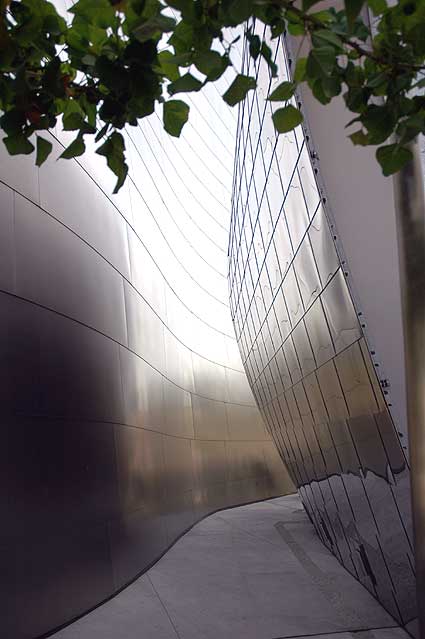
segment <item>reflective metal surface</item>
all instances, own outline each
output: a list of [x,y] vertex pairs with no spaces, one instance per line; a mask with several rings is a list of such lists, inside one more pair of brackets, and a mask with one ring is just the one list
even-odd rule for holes
[[[244,70],[258,73],[260,88],[241,105],[239,115],[229,259],[230,303],[238,343],[251,388],[282,458],[298,488],[304,504],[323,541],[349,570],[379,599],[399,623],[407,625],[416,616],[415,587],[411,531],[409,467],[384,399],[347,286],[345,271],[340,264],[310,162],[308,146],[301,129],[276,137],[269,124],[274,106],[265,97],[283,78],[271,79],[265,63],[244,59]],[[274,40],[269,43],[280,67],[288,74],[288,62],[282,41]]]
[[257,410],[240,358],[230,318],[226,271],[230,199],[236,119],[213,88],[197,101],[191,99],[192,123],[178,142],[165,134],[158,114],[126,133],[131,165],[130,178],[118,196],[110,196],[114,180],[97,155],[87,155],[80,162],[55,160],[70,134],[54,140],[55,154],[39,171],[28,157],[12,158],[0,150],[0,293],[2,442],[0,448],[1,525],[0,530],[0,635],[8,639],[31,639],[73,619],[111,595],[152,563],[174,540],[201,517],[219,508],[291,492],[295,489]]

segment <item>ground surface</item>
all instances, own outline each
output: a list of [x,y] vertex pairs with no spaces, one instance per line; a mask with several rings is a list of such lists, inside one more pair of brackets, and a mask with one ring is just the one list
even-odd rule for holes
[[271,639],[320,635],[322,639],[348,639],[405,639],[409,637],[380,605],[338,562],[321,544],[296,495],[220,512],[202,521],[176,543],[158,563],[134,583],[106,604],[54,635],[55,639]]

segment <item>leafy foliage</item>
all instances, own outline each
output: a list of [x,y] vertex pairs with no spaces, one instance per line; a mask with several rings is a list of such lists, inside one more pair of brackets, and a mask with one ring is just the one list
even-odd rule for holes
[[[349,124],[357,123],[361,127],[349,136],[358,145],[379,145],[376,155],[385,175],[398,171],[411,157],[406,145],[420,132],[425,133],[425,0],[405,0],[389,6],[385,0],[345,0],[344,9],[315,10],[319,0],[305,0],[299,5],[290,0],[78,0],[69,11],[68,22],[48,0],[0,0],[0,125],[5,135],[3,139],[9,154],[36,154],[36,163],[39,167],[51,153],[52,145],[40,132],[46,132],[57,124],[67,131],[75,131],[75,140],[61,153],[63,158],[78,157],[85,152],[85,136],[94,136],[98,154],[102,155],[117,178],[116,191],[122,186],[128,172],[122,129],[153,113],[156,103],[163,103],[164,130],[178,137],[189,116],[189,106],[173,95],[201,90],[207,83],[217,81],[232,64],[232,43],[226,40],[227,28],[244,24],[248,51],[254,62],[262,57],[274,77],[279,73],[268,44],[248,26],[255,20],[265,24],[273,39],[287,33],[307,39],[309,46],[308,55],[297,60],[291,78],[281,83],[268,98],[282,105],[272,115],[278,133],[289,131],[301,123],[302,116],[294,101],[298,85],[305,81],[319,102],[327,105],[335,96],[342,95],[347,107],[356,116]],[[228,105],[235,106],[256,86],[256,77],[239,73],[222,97]],[[374,15],[372,32],[368,11]]]

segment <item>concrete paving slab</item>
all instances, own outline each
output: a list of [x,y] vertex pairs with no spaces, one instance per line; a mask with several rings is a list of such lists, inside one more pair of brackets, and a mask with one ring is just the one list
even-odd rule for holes
[[143,576],[109,602],[54,635],[54,639],[176,639],[308,639],[405,639],[409,636],[359,582],[354,579],[321,543],[297,496],[292,495],[214,514],[197,525],[183,537]]

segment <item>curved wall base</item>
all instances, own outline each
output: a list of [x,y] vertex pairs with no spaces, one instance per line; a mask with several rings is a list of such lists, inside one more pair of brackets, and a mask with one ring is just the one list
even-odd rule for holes
[[[175,539],[202,517],[219,509],[294,491],[293,485],[256,407],[237,350],[227,302],[226,259],[228,212],[226,196],[226,148],[219,164],[216,150],[201,147],[212,135],[204,132],[202,121],[177,143],[164,134],[157,115],[126,136],[132,171],[119,197],[109,197],[112,179],[97,156],[85,156],[80,163],[54,160],[69,141],[52,138],[55,154],[39,171],[32,158],[11,158],[1,151],[0,188],[0,398],[2,414],[0,457],[1,524],[0,535],[0,623],[2,635],[8,639],[32,639],[75,618],[115,593],[158,558]],[[191,148],[196,149],[204,164],[193,158]],[[218,127],[231,122],[225,112]],[[185,174],[197,166],[197,179]],[[205,190],[214,184],[215,199]],[[223,133],[221,137],[233,144],[231,136]]]

